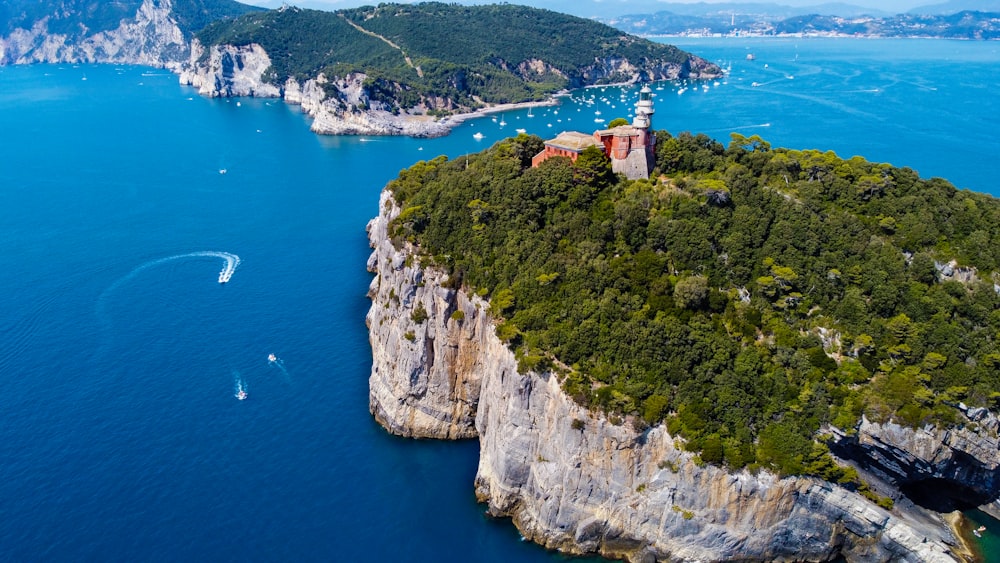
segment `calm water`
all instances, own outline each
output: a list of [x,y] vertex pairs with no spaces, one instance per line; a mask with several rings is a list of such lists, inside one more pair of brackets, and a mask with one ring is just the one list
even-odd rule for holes
[[[402,168],[419,159],[477,151],[519,128],[548,137],[563,129],[591,130],[627,110],[633,91],[590,89],[556,108],[539,108],[468,122],[443,140],[318,138],[295,108],[264,100],[208,100],[177,84],[176,77],[150,68],[69,65],[0,68],[0,241],[0,329],[6,347],[0,357],[0,558],[12,560],[160,560],[195,559],[551,561],[559,558],[521,540],[509,522],[488,520],[472,494],[478,444],[401,440],[385,435],[366,412],[370,353],[364,321],[367,285],[365,223],[377,210],[378,191]],[[955,180],[961,186],[995,193],[998,114],[995,96],[1000,69],[997,44],[934,42],[698,42],[684,46],[732,66],[732,77],[707,91],[670,83],[658,91],[656,128],[707,132],[725,141],[730,130],[760,134],[775,144],[836,150],[842,156],[861,154]],[[232,253],[241,259],[230,284],[216,283],[225,257],[198,252]],[[237,385],[246,386],[247,401],[234,398]]]

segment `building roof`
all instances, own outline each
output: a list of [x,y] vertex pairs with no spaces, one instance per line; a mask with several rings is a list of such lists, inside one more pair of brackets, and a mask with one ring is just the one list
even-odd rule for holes
[[619,137],[640,135],[644,132],[642,130],[630,125],[623,125],[615,128],[597,131],[595,134],[601,137],[614,136],[619,136]]
[[579,152],[590,146],[595,146],[597,143],[593,136],[583,133],[573,131],[561,132],[556,138],[545,142],[545,145],[568,150]]

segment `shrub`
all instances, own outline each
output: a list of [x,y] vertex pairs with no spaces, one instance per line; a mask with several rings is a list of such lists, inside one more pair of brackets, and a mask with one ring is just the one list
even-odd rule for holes
[[428,319],[428,314],[423,304],[418,302],[411,314],[411,320],[417,324],[421,324]]

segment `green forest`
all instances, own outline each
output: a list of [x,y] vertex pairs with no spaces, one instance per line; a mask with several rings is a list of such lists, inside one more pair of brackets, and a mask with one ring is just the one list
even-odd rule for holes
[[653,180],[629,181],[613,174],[602,151],[588,148],[576,162],[554,157],[531,169],[529,159],[543,147],[541,138],[523,135],[503,140],[484,152],[451,162],[442,156],[407,168],[388,186],[402,210],[390,229],[395,244],[415,243],[422,264],[444,268],[450,285],[487,298],[499,335],[515,352],[522,370],[552,370],[575,401],[608,414],[612,421],[643,427],[662,422],[705,462],[736,468],[768,467],[783,474],[813,474],[869,492],[851,469],[834,465],[819,430],[829,423],[850,432],[861,417],[913,426],[958,423],[957,403],[995,407],[1000,401],[1000,285],[1000,202],[990,196],[958,190],[942,178],[922,179],[912,170],[811,150],[773,149],[764,139],[733,134],[728,147],[705,135],[659,131]]
[[[323,73],[332,77],[360,71],[368,76],[365,85],[371,99],[408,109],[429,98],[446,99],[459,108],[475,108],[485,103],[506,103],[539,100],[564,88],[625,80],[625,75],[591,76],[586,74],[597,59],[626,59],[639,68],[650,68],[669,63],[686,64],[692,56],[676,48],[628,35],[603,24],[546,10],[513,5],[461,6],[456,4],[424,3],[410,5],[390,4],[331,12],[289,8],[254,14],[209,25],[197,35],[203,45],[259,43],[273,60],[266,79],[279,84],[291,77],[303,81]],[[547,66],[521,64],[533,60],[544,61]]]

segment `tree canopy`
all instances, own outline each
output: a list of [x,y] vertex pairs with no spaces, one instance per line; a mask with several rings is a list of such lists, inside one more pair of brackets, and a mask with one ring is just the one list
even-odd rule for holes
[[990,196],[958,190],[942,179],[921,179],[914,171],[823,152],[773,149],[762,138],[735,135],[728,148],[704,135],[659,133],[654,179],[629,181],[612,173],[600,150],[579,159],[552,158],[531,169],[530,158],[542,148],[542,139],[521,134],[458,163],[440,157],[403,171],[388,187],[403,210],[390,231],[396,243],[415,243],[424,263],[446,269],[452,283],[488,298],[501,336],[515,352],[523,370],[553,370],[567,393],[580,403],[638,426],[663,422],[705,461],[736,467],[764,465],[785,473],[809,473],[854,483],[857,479],[832,463],[816,432],[829,423],[850,431],[861,416],[913,426],[954,422],[957,402],[995,407],[1000,397],[1000,298],[995,278],[1000,266],[1000,203]]

